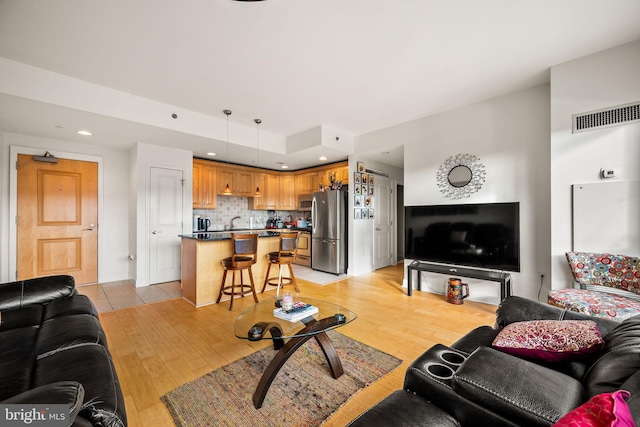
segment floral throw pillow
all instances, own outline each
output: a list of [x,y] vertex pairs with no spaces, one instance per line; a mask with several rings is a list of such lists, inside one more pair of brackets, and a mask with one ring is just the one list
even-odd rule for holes
[[611,393],[604,393],[595,396],[585,403],[562,417],[553,427],[635,427],[635,423],[632,417],[628,406],[624,399],[630,395],[628,391],[621,390]]
[[588,320],[533,320],[513,323],[502,329],[492,343],[493,347],[504,352],[518,356],[552,362],[562,361],[600,350],[604,347],[604,342],[595,322]]

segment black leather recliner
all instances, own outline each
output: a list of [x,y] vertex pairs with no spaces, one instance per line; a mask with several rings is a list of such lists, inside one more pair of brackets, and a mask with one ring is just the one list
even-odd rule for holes
[[78,294],[72,276],[61,275],[2,284],[0,290],[0,404],[68,404],[70,408],[70,424],[74,426],[89,426],[122,427],[127,425],[123,396],[106,340],[94,306],[86,296]]
[[[627,402],[636,424],[640,425],[640,315],[620,323],[568,311],[519,297],[509,297],[502,302],[497,311],[497,321],[494,327],[484,326],[471,331],[449,347],[438,344],[427,351],[412,363],[406,372],[403,390],[398,390],[353,421],[349,426],[466,426],[483,427],[550,426],[563,416],[595,395],[622,389],[632,393]],[[586,357],[564,362],[542,362],[516,357],[492,348],[491,344],[502,328],[514,322],[543,319],[556,320],[592,320],[596,322],[605,342],[603,349]]]

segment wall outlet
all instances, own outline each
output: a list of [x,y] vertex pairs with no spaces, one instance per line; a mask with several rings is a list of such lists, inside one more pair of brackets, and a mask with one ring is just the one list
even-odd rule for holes
[[602,179],[605,179],[616,178],[618,174],[618,169],[614,168],[611,168],[607,169],[601,169],[600,171],[600,175]]

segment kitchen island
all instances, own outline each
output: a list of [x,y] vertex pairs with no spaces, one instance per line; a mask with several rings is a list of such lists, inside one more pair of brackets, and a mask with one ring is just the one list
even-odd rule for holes
[[[232,255],[232,243],[230,230],[223,232],[211,232],[180,235],[181,239],[181,278],[183,298],[198,307],[215,303],[219,293],[224,270],[221,263],[222,259]],[[257,233],[259,236],[257,258],[257,263],[251,267],[257,294],[261,291],[268,265],[267,254],[278,250],[280,230],[254,230],[244,229],[232,231],[237,234],[248,234]],[[244,274],[244,283],[249,283],[248,274]],[[223,301],[228,301],[229,297],[225,295]],[[227,281],[232,280],[229,274]]]

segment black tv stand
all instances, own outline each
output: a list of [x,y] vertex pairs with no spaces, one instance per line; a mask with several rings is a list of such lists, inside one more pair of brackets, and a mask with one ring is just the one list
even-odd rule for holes
[[510,273],[502,271],[486,270],[467,267],[463,267],[452,265],[446,265],[427,262],[414,261],[407,266],[407,276],[408,296],[412,296],[412,271],[417,270],[417,290],[421,291],[421,271],[452,275],[497,282],[500,282],[500,301],[504,300],[506,297],[511,296],[511,277]]

